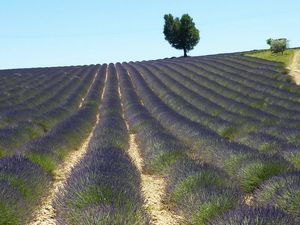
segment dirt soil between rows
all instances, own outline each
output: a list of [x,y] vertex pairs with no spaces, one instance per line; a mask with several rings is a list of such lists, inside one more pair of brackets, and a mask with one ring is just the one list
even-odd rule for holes
[[142,193],[145,200],[145,204],[144,206],[146,210],[150,215],[151,220],[151,224],[156,225],[174,225],[179,224],[182,218],[180,216],[176,215],[171,211],[168,208],[163,202],[163,198],[165,195],[165,190],[166,184],[164,178],[160,176],[156,175],[151,175],[143,173],[143,166],[144,162],[139,152],[138,146],[136,142],[136,134],[130,134],[130,145],[128,153],[141,175],[141,179]]
[[[54,172],[54,180],[52,183],[47,195],[42,201],[42,202],[37,209],[33,214],[32,219],[29,225],[53,225],[57,224],[56,218],[56,214],[55,210],[53,206],[53,202],[60,190],[64,187],[66,180],[70,177],[72,169],[79,163],[81,159],[85,156],[88,149],[88,145],[93,135],[95,128],[99,121],[99,113],[97,116],[97,121],[93,128],[88,137],[77,150],[74,151],[69,154],[64,161]],[[93,85],[98,74],[96,73],[92,82],[87,92],[88,93]],[[81,102],[78,108],[79,110],[83,105],[85,98],[82,98]],[[103,98],[103,92],[102,95]]]
[[292,61],[288,68],[290,70],[289,74],[293,77],[296,83],[296,84],[300,85],[300,50],[295,50],[294,56]]
[[[165,191],[166,185],[165,179],[161,176],[152,174],[148,174],[143,171],[144,161],[141,155],[136,139],[136,134],[129,133],[129,145],[128,154],[134,164],[139,172],[141,177],[141,189],[142,195],[145,201],[144,205],[145,211],[149,214],[150,218],[150,225],[178,225],[182,221],[182,217],[176,214],[169,209],[167,205],[163,203],[163,199],[165,195]],[[120,99],[122,97],[120,87],[118,89]],[[128,132],[131,131],[128,124],[125,120]],[[123,103],[121,103],[122,109],[124,109]],[[123,112],[123,118],[125,119]],[[141,102],[142,106],[144,104]]]
[[[72,169],[79,163],[81,159],[85,156],[88,149],[88,145],[93,135],[96,125],[95,125],[92,130],[88,137],[80,147],[79,149],[73,152],[68,156],[64,162],[55,172],[55,177],[48,194],[34,215],[32,221],[29,225],[54,225],[58,223],[55,218],[56,214],[55,210],[53,206],[53,201],[56,197],[59,192],[63,188],[66,181],[70,176]],[[99,120],[99,116],[97,116],[97,124]]]

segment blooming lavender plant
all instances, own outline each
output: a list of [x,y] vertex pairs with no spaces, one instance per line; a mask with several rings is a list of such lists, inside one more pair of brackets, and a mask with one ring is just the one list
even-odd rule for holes
[[218,218],[207,223],[209,225],[238,225],[236,224],[243,225],[294,225],[298,224],[293,217],[289,215],[278,209],[272,208],[261,208],[245,207],[241,207],[234,210],[230,210],[222,215],[218,216]]

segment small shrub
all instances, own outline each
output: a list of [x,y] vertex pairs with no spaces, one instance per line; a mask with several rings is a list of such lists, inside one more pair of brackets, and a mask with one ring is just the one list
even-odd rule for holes
[[211,225],[294,225],[298,224],[293,217],[289,215],[278,209],[272,208],[256,208],[244,207],[240,206],[240,207],[234,210],[228,211],[222,215],[218,216],[216,219],[209,223]]
[[225,138],[227,138],[231,140],[233,140],[235,136],[238,132],[238,129],[235,127],[229,127],[223,130],[222,131],[220,135]]
[[287,49],[287,45],[288,43],[287,39],[283,38],[284,39],[276,39],[271,41],[271,48],[270,48],[273,53],[280,53],[284,54],[282,53]]
[[266,181],[256,190],[255,195],[255,201],[257,205],[266,207],[275,206],[287,212],[292,213],[300,219],[300,175],[299,171],[293,171],[288,173],[278,176],[272,178]]
[[284,161],[278,160],[265,160],[261,159],[263,160],[255,160],[251,162],[247,162],[243,165],[240,165],[240,168],[238,172],[238,175],[241,187],[245,192],[251,192],[260,185],[262,181],[266,180],[268,177],[272,176],[277,175],[280,173],[287,171],[288,167],[288,166]]

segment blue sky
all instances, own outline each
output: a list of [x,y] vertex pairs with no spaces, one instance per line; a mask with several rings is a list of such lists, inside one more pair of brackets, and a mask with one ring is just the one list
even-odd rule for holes
[[288,37],[291,47],[300,46],[300,0],[255,0],[247,1],[229,0],[225,1],[217,0],[154,0],[150,1],[132,0],[35,0],[2,0],[0,4],[0,68],[14,68],[65,65],[76,65],[154,59],[182,55],[181,51],[173,49],[164,39],[162,32],[163,24],[163,15],[170,12],[175,16],[180,16],[185,13],[191,14],[197,27],[200,31],[201,41],[189,55],[201,55],[266,48],[265,39],[269,38]]

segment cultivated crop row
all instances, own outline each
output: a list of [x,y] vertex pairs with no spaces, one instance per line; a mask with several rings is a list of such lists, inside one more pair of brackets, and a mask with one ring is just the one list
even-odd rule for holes
[[[137,138],[145,163],[145,170],[150,173],[159,173],[165,176],[167,180],[166,198],[170,205],[173,205],[177,211],[183,212],[185,222],[191,224],[228,224],[229,220],[234,221],[238,224],[245,220],[262,221],[260,222],[282,224],[289,223],[293,224],[294,219],[281,211],[273,208],[259,208],[246,206],[243,193],[236,182],[239,179],[233,178],[233,179],[221,170],[198,159],[192,156],[192,150],[169,133],[162,125],[172,129],[179,129],[175,121],[179,121],[179,116],[173,121],[175,114],[168,113],[169,110],[161,104],[155,95],[151,95],[144,86],[141,78],[135,70],[125,65],[131,73],[131,77],[139,94],[143,104],[139,102],[139,98],[134,92],[128,76],[123,67],[117,64],[120,80],[120,85],[124,103],[125,115],[128,120],[132,130],[137,133]],[[175,135],[182,132],[186,127],[182,127],[178,132],[174,132]],[[150,103],[155,101],[155,106]],[[250,161],[248,165],[252,165]]]
[[96,121],[96,116],[100,102],[101,94],[104,83],[106,68],[104,64],[98,71],[97,76],[86,97],[81,108],[73,113],[68,117],[59,122],[44,135],[38,138],[34,139],[20,147],[17,155],[9,157],[4,157],[0,159],[0,181],[1,185],[0,206],[0,211],[5,213],[0,213],[0,223],[4,223],[18,224],[27,221],[30,217],[32,213],[40,203],[43,196],[46,195],[54,176],[53,172],[59,166],[70,151],[75,151],[76,149],[88,135]]
[[127,153],[129,143],[128,132],[122,114],[120,99],[118,93],[118,84],[117,77],[114,65],[110,64],[108,68],[108,72],[103,100],[100,109],[100,120],[96,127],[92,138],[89,145],[87,154],[77,167],[73,170],[70,178],[66,183],[65,187],[58,196],[56,203],[58,221],[63,224],[147,224],[147,218],[142,207],[143,202],[140,190],[140,177],[136,167],[132,163]]
[[[157,95],[174,110],[180,114],[191,120],[207,127],[217,133],[221,136],[256,149],[267,154],[280,154],[297,167],[299,167],[298,161],[299,155],[299,148],[297,138],[292,134],[297,134],[297,130],[292,133],[293,130],[281,125],[273,125],[268,129],[269,125],[265,125],[260,121],[253,118],[238,114],[231,114],[227,112],[227,108],[223,108],[213,102],[214,98],[208,99],[198,94],[203,91],[201,87],[192,90],[173,79],[176,75],[171,76],[158,70],[154,70],[151,65],[141,64],[135,63],[134,65],[141,70],[146,80]],[[277,129],[288,129],[286,136],[282,135],[278,135],[274,132],[269,132]],[[272,117],[271,116],[264,117],[268,120]],[[233,104],[231,107],[239,108]]]
[[[172,224],[192,224],[219,225],[238,224],[295,225],[300,223],[300,203],[299,199],[300,185],[300,143],[299,88],[288,81],[287,75],[280,74],[278,64],[233,54],[224,54],[215,56],[111,64],[99,66],[43,68],[0,71],[0,126],[0,224],[24,224],[33,220],[43,222],[37,216],[40,208],[53,209],[50,219],[62,224],[155,224],[163,220],[162,215],[169,215]],[[150,186],[162,193],[158,199],[152,199]],[[82,154],[76,162],[72,161],[77,154]]]
[[[199,157],[210,163],[212,163],[216,166],[223,169],[230,174],[239,180],[242,188],[246,191],[252,191],[260,182],[268,177],[279,173],[288,169],[289,165],[286,161],[281,158],[268,156],[263,154],[259,154],[256,150],[228,140],[219,136],[218,134],[202,125],[194,122],[182,116],[174,111],[161,101],[147,85],[137,70],[130,65],[126,64],[126,68],[133,74],[132,79],[138,92],[140,97],[149,111],[156,117],[161,124],[177,137],[185,142],[194,150],[193,153],[195,157]],[[251,164],[258,164],[259,165],[264,164],[264,166],[258,168],[259,171],[253,171],[250,167]],[[253,175],[256,179],[250,179]]]
[[[13,154],[17,148],[26,142],[43,134],[51,128],[58,122],[67,117],[78,109],[79,105],[86,93],[94,78],[98,68],[95,67],[88,70],[82,74],[80,79],[70,76],[70,79],[65,77],[63,81],[58,81],[64,85],[55,84],[50,90],[47,90],[45,100],[36,106],[31,106],[25,103],[27,102],[22,103],[28,105],[26,108],[16,110],[13,106],[2,115],[3,122],[10,124],[0,129],[0,147],[2,155]],[[77,77],[75,72],[75,77]]]
[[[297,101],[290,101],[291,97],[291,93],[288,93],[289,99],[282,98],[283,94],[278,97],[271,94],[265,92],[265,87],[261,90],[257,88],[256,82],[251,81],[246,77],[242,77],[238,79],[242,72],[234,71],[228,72],[220,69],[212,70],[215,66],[214,64],[210,64],[202,67],[200,63],[191,61],[191,62],[184,64],[180,63],[170,64],[173,65],[179,66],[185,71],[189,71],[190,77],[200,84],[202,84],[202,76],[205,76],[207,85],[207,87],[213,90],[218,90],[223,91],[225,96],[232,97],[237,101],[245,103],[250,105],[253,107],[261,107],[261,110],[266,111],[272,113],[272,109],[276,109],[277,108],[280,113],[279,109],[287,111],[292,111],[292,109],[299,111],[298,105],[299,105]],[[195,74],[201,74],[201,76],[192,76],[190,75]],[[278,92],[282,91],[282,89],[278,88],[275,90]],[[249,84],[253,82],[254,84],[252,88]],[[299,95],[295,98],[298,99]]]
[[54,70],[46,69],[39,73],[33,73],[32,77],[26,81],[22,81],[23,74],[14,81],[13,86],[4,85],[2,90],[3,96],[0,102],[1,107],[1,111],[5,110],[5,106],[8,107],[18,103],[22,103],[23,101],[27,101],[38,94],[42,96],[39,97],[43,97],[43,92],[45,88],[49,88],[53,84],[59,84],[59,81],[62,81],[65,76],[68,75],[70,76],[69,71],[72,75],[72,72],[76,69],[67,67],[68,68],[58,70],[58,69]]

